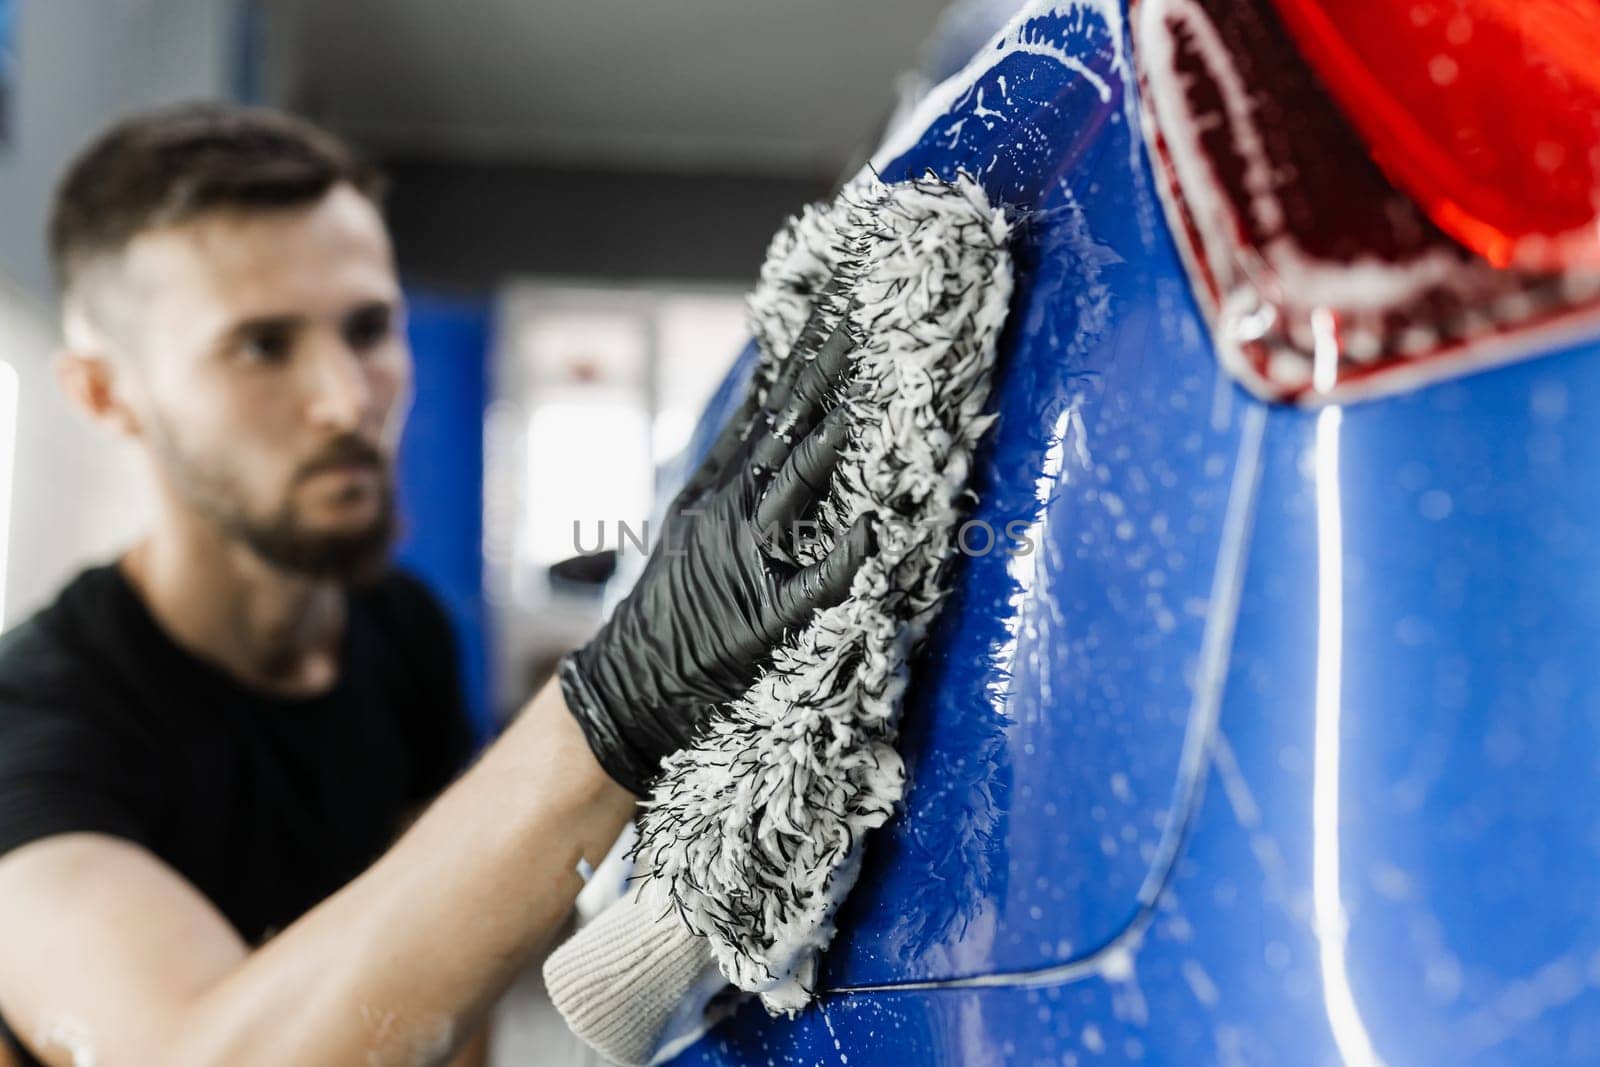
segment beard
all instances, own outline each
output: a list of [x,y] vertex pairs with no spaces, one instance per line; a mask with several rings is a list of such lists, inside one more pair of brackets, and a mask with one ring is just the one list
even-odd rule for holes
[[335,531],[308,530],[288,503],[268,520],[252,520],[242,514],[218,517],[226,531],[264,560],[277,568],[310,577],[352,583],[370,580],[382,572],[397,530],[392,488],[386,471],[377,513],[367,525],[353,530]]
[[[398,530],[391,465],[377,447],[354,434],[336,438],[297,470],[276,506],[264,511],[250,508],[240,480],[214,459],[204,459],[180,445],[168,426],[157,424],[150,436],[163,471],[187,503],[231,538],[277,569],[308,577],[354,584],[372,579],[383,571]],[[378,475],[378,498],[372,519],[358,527],[331,530],[314,528],[307,522],[296,502],[296,491],[308,477],[333,465],[353,462],[370,464]]]

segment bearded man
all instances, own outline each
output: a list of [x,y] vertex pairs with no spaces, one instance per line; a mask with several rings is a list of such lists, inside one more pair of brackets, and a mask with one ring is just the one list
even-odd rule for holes
[[586,865],[600,862],[668,755],[754,679],[785,632],[843,596],[868,546],[863,526],[826,559],[802,569],[765,531],[799,522],[838,459],[843,422],[823,417],[843,368],[841,343],[826,346],[720,439],[674,507],[676,537],[657,546],[632,593],[475,761],[447,619],[423,585],[387,563],[395,522],[391,467],[413,387],[402,296],[371,170],[331,135],[281,113],[195,104],[126,119],[79,156],[59,186],[49,236],[63,301],[62,385],[78,408],[143,452],[158,501],[153,525],[121,557],[78,574],[52,605],[0,638],[0,1065],[61,1067],[433,1065],[473,1057],[489,1008],[567,917]]

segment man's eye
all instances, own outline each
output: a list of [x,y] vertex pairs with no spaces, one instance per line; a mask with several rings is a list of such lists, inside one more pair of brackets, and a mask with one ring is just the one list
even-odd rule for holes
[[287,331],[277,330],[263,330],[250,333],[242,338],[239,346],[240,354],[250,362],[267,363],[281,363],[287,359],[291,350],[291,338]]
[[387,340],[391,335],[392,317],[388,308],[374,307],[361,310],[350,316],[345,325],[344,331],[346,343],[352,348],[359,351],[373,348]]

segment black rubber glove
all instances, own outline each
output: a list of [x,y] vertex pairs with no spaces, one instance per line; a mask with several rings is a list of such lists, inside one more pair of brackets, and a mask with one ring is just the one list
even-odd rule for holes
[[855,342],[845,324],[818,343],[820,318],[812,317],[762,407],[749,398],[667,511],[666,527],[637,583],[591,642],[561,660],[562,694],[605,772],[643,798],[666,756],[688,744],[716,707],[744,694],[787,632],[803,626],[817,609],[839,604],[873,545],[868,516],[864,514],[826,557],[810,566],[794,566],[794,531],[826,491],[846,439],[845,411],[837,406]]
[[863,515],[823,559],[805,568],[794,565],[793,532],[828,487],[846,437],[845,411],[838,406],[854,341],[843,323],[817,346],[820,319],[812,317],[761,407],[748,397],[666,513],[665,526],[638,581],[593,640],[561,661],[558,674],[565,699],[606,773],[635,794],[644,797],[665,756],[689,744],[715,708],[745,693],[788,630],[801,628],[816,610],[842,602],[861,563],[872,550],[870,516]]

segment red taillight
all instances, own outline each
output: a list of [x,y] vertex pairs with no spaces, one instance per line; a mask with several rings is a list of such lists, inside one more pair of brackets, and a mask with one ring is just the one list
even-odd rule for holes
[[1542,270],[1600,266],[1600,2],[1582,0],[1272,0],[1302,53],[1329,89],[1390,179],[1417,201],[1439,227],[1497,265]]
[[[1411,108],[1421,37],[1385,42],[1380,0],[1131,0],[1131,25],[1146,133],[1167,213],[1225,367],[1261,396],[1301,403],[1341,401],[1385,393],[1600,336],[1600,238],[1594,233],[1597,133],[1582,123],[1600,123],[1595,70],[1600,51],[1570,50],[1565,58],[1583,69],[1588,81],[1516,49],[1499,63],[1523,74],[1494,82],[1493,51],[1454,70],[1455,110]],[[1296,38],[1280,11],[1291,6],[1334,41],[1320,56],[1330,70],[1360,69],[1366,90],[1383,97],[1376,116],[1337,96],[1301,51],[1317,58],[1321,45]],[[1558,6],[1554,0],[1453,0],[1450,11],[1539,11]],[[1432,26],[1441,2],[1381,0],[1421,32]],[[1373,81],[1391,58],[1395,57],[1397,75],[1390,86]],[[1459,27],[1436,30],[1466,47],[1474,37]],[[1552,100],[1542,109],[1524,82],[1541,84]],[[1564,45],[1576,45],[1586,30],[1572,28]],[[1569,139],[1561,153],[1549,147],[1557,133]],[[1440,144],[1466,146],[1450,154]]]

